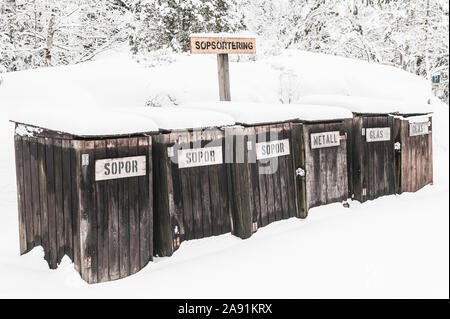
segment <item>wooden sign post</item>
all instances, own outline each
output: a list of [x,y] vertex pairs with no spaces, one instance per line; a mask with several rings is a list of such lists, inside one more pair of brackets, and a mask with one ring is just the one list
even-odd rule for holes
[[229,65],[228,54],[256,54],[256,38],[226,36],[222,36],[219,34],[212,34],[210,35],[190,35],[190,50],[191,54],[217,54],[218,75],[219,85],[219,95],[221,101],[231,101],[229,74]]

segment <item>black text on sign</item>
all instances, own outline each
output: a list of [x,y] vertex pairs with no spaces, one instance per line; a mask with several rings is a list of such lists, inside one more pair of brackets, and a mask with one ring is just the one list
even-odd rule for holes
[[258,160],[288,155],[290,154],[289,140],[287,139],[283,139],[285,140],[279,140],[267,142],[256,143],[256,157]]
[[409,129],[410,135],[411,136],[415,136],[428,134],[429,132],[428,126],[428,122],[423,122],[419,123],[410,123],[409,125],[410,131]]
[[129,157],[109,159],[96,160],[95,165],[95,181],[114,179],[130,177],[141,176],[146,175],[146,156],[132,156],[134,157]]
[[382,128],[366,128],[366,142],[370,142],[389,141],[390,139],[390,127],[384,127]]
[[190,149],[182,149],[178,150],[178,167],[183,168],[203,166],[214,165],[223,163],[222,152],[222,147],[218,146],[219,147],[210,147]]
[[340,145],[340,132],[338,131],[332,131],[330,132],[329,132],[312,133],[310,137],[311,141],[311,147],[312,149],[329,147],[338,146]]

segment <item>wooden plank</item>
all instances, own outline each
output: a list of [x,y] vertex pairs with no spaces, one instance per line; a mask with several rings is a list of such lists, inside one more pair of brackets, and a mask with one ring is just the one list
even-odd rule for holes
[[256,54],[256,38],[231,37],[214,37],[210,36],[204,37],[198,36],[194,36],[189,38],[190,50],[191,54]]
[[[81,276],[87,283],[95,283],[98,281],[97,274],[97,247],[98,243],[97,236],[97,216],[95,208],[96,197],[94,184],[95,180],[95,168],[94,145],[94,141],[80,141],[81,166],[80,167],[79,190],[80,194],[79,201],[79,210],[80,248],[81,270]],[[88,162],[84,162],[83,158],[88,156]]]
[[307,214],[306,199],[306,195],[305,178],[300,176],[296,174],[296,170],[299,168],[305,169],[304,149],[303,130],[303,125],[298,123],[293,123],[291,132],[293,161],[292,167],[293,173],[291,180],[294,185],[295,211],[295,216],[299,218],[306,218]]
[[[269,174],[272,181],[274,197],[274,221],[282,220],[282,209],[280,183],[281,165],[281,161],[280,157],[274,157],[271,166],[274,166],[271,174]],[[269,127],[275,131],[276,139],[279,140],[280,136],[279,132],[280,126],[278,125],[272,125]],[[274,168],[276,164],[276,169]]]
[[40,188],[39,179],[39,165],[37,143],[37,139],[31,139],[30,142],[30,158],[31,178],[32,198],[31,196],[33,210],[32,212],[33,220],[34,242],[34,246],[41,245],[41,232],[40,209],[40,193],[39,186]]
[[[256,146],[257,138],[255,132],[252,128],[245,128],[244,131],[247,137],[247,141],[244,145],[244,151],[247,155],[247,174],[251,185],[252,205],[252,222],[257,223],[257,227],[261,227],[262,223],[261,218],[261,198],[258,171],[257,161],[256,156]],[[248,148],[249,143],[251,145],[251,149]],[[267,209],[264,206],[263,209]]]
[[[141,269],[140,265],[139,236],[139,186],[137,177],[131,177],[129,180],[129,220],[130,252],[129,251],[130,259],[130,274],[133,274],[137,272]],[[137,147],[138,142],[137,138],[129,138],[129,156],[134,156],[138,155],[138,151]]]
[[[108,252],[109,276],[110,280],[120,279],[120,267],[119,244],[119,213],[118,188],[118,180],[114,179],[105,181],[107,191],[108,213]],[[106,141],[106,154],[107,158],[114,158],[118,157],[117,139],[110,139]]]
[[27,252],[27,240],[26,221],[25,200],[25,196],[23,176],[23,152],[22,137],[18,135],[14,135],[15,155],[16,174],[17,196],[18,209],[19,229],[19,234],[20,254],[23,254]]
[[[263,227],[269,224],[269,214],[270,212],[269,205],[272,206],[273,200],[269,202],[267,184],[267,179],[265,174],[260,174],[260,167],[263,166],[260,161],[255,159],[256,163],[255,163],[253,168],[256,172],[254,173],[258,175],[259,196],[260,200],[260,223],[259,227]],[[265,140],[262,138],[266,135],[262,127],[257,127],[253,130],[256,137],[256,142],[260,142]]]
[[31,181],[31,170],[30,147],[30,138],[25,136],[22,139],[22,144],[23,154],[22,152],[23,166],[24,199],[25,223],[26,229],[27,251],[30,251],[34,246],[33,214],[32,216],[33,208],[32,196]]
[[147,158],[147,169],[146,167],[147,175],[139,177],[139,198],[140,236],[140,249],[141,269],[152,259],[153,251],[153,231],[152,233],[153,225],[152,218],[153,218],[151,206],[153,202],[151,201],[152,187],[152,177],[151,179],[152,172],[150,163],[152,162],[151,155],[151,149],[152,145],[149,137],[138,137],[138,154],[146,154]]
[[[291,142],[288,138],[290,149],[290,155],[284,156],[279,157],[279,170],[278,168],[279,186],[281,199],[280,204],[281,202],[281,214],[280,218],[285,219],[289,218],[289,192],[287,183],[288,175],[288,162],[292,157],[292,152],[291,148],[292,148]],[[285,125],[281,124],[279,127],[280,131],[279,138],[282,139],[286,139]]]
[[64,224],[63,187],[63,180],[62,157],[62,144],[61,140],[54,140],[54,153],[55,187],[55,207],[56,219],[57,247],[57,261],[59,264],[65,254],[65,247]]
[[55,176],[54,153],[54,140],[48,138],[45,145],[46,157],[47,193],[48,221],[49,243],[49,265],[51,269],[55,269],[57,266],[57,249],[56,214],[55,191]]
[[73,250],[73,243],[72,220],[72,190],[71,181],[72,177],[71,162],[71,144],[70,140],[61,140],[62,154],[62,177],[63,199],[64,223],[64,241],[65,245],[64,252],[74,261]]
[[[201,193],[202,221],[203,237],[208,237],[212,235],[211,220],[211,202],[209,190],[209,181],[208,166],[204,166],[199,168],[198,172],[200,177],[200,185],[199,189]],[[202,139],[202,147],[204,147],[206,143]]]
[[[120,278],[127,277],[130,273],[130,265],[129,254],[130,248],[129,237],[129,202],[128,198],[129,184],[129,178],[122,178],[118,180],[118,194],[119,216],[119,268]],[[128,138],[120,138],[122,139],[117,139],[118,155],[119,158],[126,157],[128,156]]]
[[[185,239],[184,214],[183,192],[181,178],[181,172],[184,169],[180,169],[177,163],[172,160],[175,157],[167,157],[167,161],[168,177],[171,181],[169,189],[169,194],[170,198],[172,214],[171,215],[173,228],[177,227],[177,234],[174,233],[174,238],[177,242],[177,244]],[[178,145],[178,143],[183,137],[183,133],[171,133],[168,147],[173,144],[174,145]],[[172,194],[170,194],[171,190]]]
[[[110,281],[109,272],[109,249],[108,214],[107,181],[96,181],[95,183],[96,203],[95,203],[97,215],[97,225],[98,229],[97,234],[97,249],[98,253],[97,258],[98,278],[98,282]],[[94,155],[95,160],[107,158],[106,147],[106,140],[94,140],[94,146],[95,150]]]
[[71,141],[70,158],[71,182],[71,195],[72,217],[71,215],[72,223],[72,228],[73,258],[75,269],[81,274],[80,242],[80,238],[79,215],[79,201],[80,191],[79,187],[80,179],[81,164],[80,143],[79,141]]
[[[222,224],[221,209],[220,202],[226,200],[227,198],[222,198],[221,196],[219,182],[219,171],[223,168],[224,164],[220,165],[213,165],[208,167],[209,185],[209,189],[211,201],[211,213],[212,231],[212,235],[218,235],[222,234]],[[215,132],[211,132],[211,138],[214,142],[210,145],[223,147],[222,144],[222,136],[220,132],[213,131]]]
[[[154,226],[154,249],[155,255],[162,256],[170,256],[173,252],[173,235],[171,227],[168,203],[168,197],[167,178],[166,171],[164,167],[164,158],[167,157],[167,149],[168,137],[165,133],[164,135],[154,136],[152,139],[152,148],[153,152],[152,157],[154,186]],[[139,194],[140,198],[145,195],[140,189]],[[140,181],[140,185],[144,182]]]
[[217,57],[218,74],[219,88],[219,93],[220,101],[231,101],[230,84],[229,67],[228,54],[218,54]]
[[224,137],[227,132],[221,134],[221,143],[226,145],[224,147],[225,151],[223,154],[223,159],[224,165],[221,165],[219,172],[219,187],[220,195],[223,200],[221,202],[221,223],[222,221],[221,233],[226,233],[231,232],[232,204],[233,205],[232,191],[231,172],[232,163],[227,163],[226,158],[226,154],[230,154],[233,150],[233,145],[227,141]]
[[[394,174],[395,170],[394,163],[394,143],[392,137],[388,142],[387,144],[388,146],[386,150],[388,156],[387,157],[387,162],[386,162],[388,166],[387,168],[389,173],[388,174],[388,194],[394,194],[395,192],[395,178]],[[388,125],[391,129],[391,137],[392,135],[393,121],[393,117],[389,115],[388,120]]]

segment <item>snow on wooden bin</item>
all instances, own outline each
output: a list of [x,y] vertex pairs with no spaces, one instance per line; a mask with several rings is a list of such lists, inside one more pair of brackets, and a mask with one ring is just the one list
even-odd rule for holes
[[326,96],[310,96],[302,97],[301,103],[333,105],[344,107],[353,112],[353,119],[346,124],[351,130],[348,155],[349,163],[348,169],[349,191],[351,197],[361,202],[374,199],[386,195],[395,194],[395,173],[394,134],[394,118],[392,114],[397,112],[404,107],[403,102],[398,100],[379,99],[345,96],[330,95]]
[[432,115],[429,113],[401,113],[395,115],[394,124],[395,158],[396,173],[395,174],[395,186],[396,193],[410,192],[414,192],[427,185],[433,183],[433,168],[432,145]]
[[[144,121],[125,112],[113,111],[103,112],[91,110],[72,112],[65,110],[57,117],[58,111],[38,109],[38,111],[26,110],[13,116],[12,120],[15,124],[15,144],[20,240],[20,251],[22,255],[35,247],[41,245],[50,268],[55,269],[64,255],[69,256],[83,279],[89,283],[102,282],[122,278],[137,272],[153,259],[152,202],[152,171],[151,138],[147,133],[157,131],[156,125],[148,120]],[[90,114],[81,118],[79,114]]]
[[[231,115],[239,126],[225,128],[226,144],[227,154],[232,154],[230,174],[233,202],[232,218],[234,234],[242,238],[248,238],[258,228],[275,221],[292,217],[306,217],[308,208],[322,204],[345,200],[347,196],[346,153],[345,142],[341,143],[341,136],[345,136],[344,128],[342,119],[351,117],[351,112],[334,107],[321,107],[301,105],[291,105],[221,102],[188,103],[184,106],[220,111]],[[310,142],[310,133],[322,136]]]
[[221,127],[234,124],[233,119],[227,115],[214,112],[165,107],[157,108],[134,109],[142,118],[147,117],[156,123],[162,133],[153,137],[154,191],[154,251],[157,256],[170,256],[180,245],[183,240],[197,239],[230,232],[230,211],[227,172],[227,165],[224,159],[225,154],[223,150],[224,140],[224,133]]

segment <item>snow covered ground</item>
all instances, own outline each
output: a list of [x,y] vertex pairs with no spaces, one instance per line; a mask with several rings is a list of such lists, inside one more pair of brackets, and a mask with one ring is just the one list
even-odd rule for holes
[[[146,69],[135,63],[125,53],[104,56],[97,61],[80,65],[3,74],[3,82],[0,86],[0,153],[2,157],[0,170],[0,297],[63,298],[141,297],[158,298],[312,298],[320,297],[449,298],[449,180],[448,105],[432,99],[432,106],[435,113],[433,122],[434,184],[414,193],[383,197],[363,204],[352,202],[347,210],[340,203],[313,208],[306,220],[291,218],[260,229],[250,239],[242,240],[229,234],[198,240],[183,242],[180,248],[172,257],[156,259],[135,275],[113,282],[89,285],[82,281],[67,256],[57,270],[49,270],[40,247],[25,255],[19,257],[19,242],[12,124],[8,122],[11,110],[26,107],[55,107],[59,113],[68,108],[142,107],[146,104],[163,106],[189,102],[215,100],[218,96],[215,56],[178,56],[173,64]],[[331,94],[390,99],[404,99],[425,102],[429,97],[428,83],[420,78],[393,68],[347,59],[303,52],[286,51],[282,55],[253,62],[232,63],[230,67],[232,99],[239,102],[294,103],[303,95]]]

